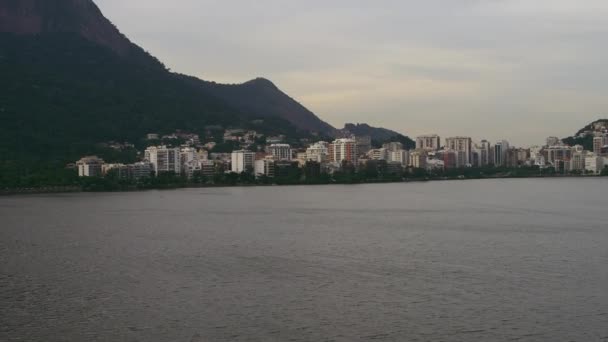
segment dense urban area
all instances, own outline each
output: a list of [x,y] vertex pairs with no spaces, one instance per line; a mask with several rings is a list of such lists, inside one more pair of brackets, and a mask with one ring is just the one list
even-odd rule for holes
[[[578,138],[590,138],[593,142],[592,150],[587,150],[581,145],[570,146],[557,137],[548,137],[544,145],[524,148],[513,147],[505,140],[494,142],[483,140],[475,143],[471,137],[449,137],[444,140],[435,134],[416,137],[416,146],[405,146],[401,142],[389,141],[374,149],[371,137],[349,135],[330,141],[302,139],[290,145],[286,136],[265,136],[249,130],[239,129],[224,130],[220,141],[201,141],[198,135],[185,132],[162,135],[151,133],[145,137],[149,147],[137,153],[140,161],[130,164],[114,163],[95,156],[86,156],[66,168],[77,170],[85,190],[106,190],[204,185],[291,184],[323,184],[466,178],[503,177],[530,177],[572,175],[608,175],[608,127],[604,122],[593,125],[591,130],[580,133]],[[106,146],[118,150],[135,148],[131,143],[108,142]]]

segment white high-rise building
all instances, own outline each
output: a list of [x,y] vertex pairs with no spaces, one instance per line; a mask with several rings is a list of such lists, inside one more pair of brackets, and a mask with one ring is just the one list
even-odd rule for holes
[[243,150],[240,150],[232,152],[231,165],[231,171],[235,173],[252,172],[254,171],[255,164],[255,153],[250,151]]
[[320,163],[322,163],[326,161],[328,157],[328,142],[317,142],[317,143],[310,145],[306,152],[306,157],[307,161],[314,161]]
[[338,139],[329,145],[328,151],[329,157],[329,161],[335,163],[349,162],[353,165],[357,165],[358,156],[358,152],[356,140],[352,139]]
[[601,135],[603,136],[598,136],[594,137],[593,142],[593,152],[598,156],[602,155],[602,150],[607,144],[608,146],[608,135]]
[[268,147],[268,151],[275,159],[276,160],[291,160],[292,158],[292,150],[290,145],[288,144],[273,144]]
[[266,157],[268,158],[257,160],[255,162],[255,166],[254,168],[256,177],[263,177],[261,176],[274,177],[275,175],[275,160],[269,157]]
[[457,159],[456,162],[456,167],[464,167],[471,166],[472,139],[469,137],[451,137],[446,139],[446,144],[445,148],[456,152]]
[[395,163],[399,163],[403,166],[407,166],[409,163],[409,152],[405,150],[401,149],[403,150],[391,151],[389,153],[388,161],[391,162]]
[[585,171],[586,171],[593,174],[598,175],[601,173],[604,167],[604,158],[596,155],[590,155],[592,156],[587,156],[585,159]]
[[509,148],[510,147],[508,142],[504,140],[497,142],[494,147],[494,165],[497,166],[506,166],[506,159]]
[[81,159],[76,163],[78,170],[79,177],[102,177],[102,168],[104,164],[104,161],[96,156],[89,156]]
[[403,144],[399,142],[391,142],[383,144],[382,148],[383,148],[391,152],[399,151],[404,149]]
[[378,149],[373,149],[368,152],[367,155],[369,159],[376,160],[388,160],[389,156],[389,152],[390,151],[385,148],[382,148]]
[[441,145],[441,140],[439,136],[435,134],[431,135],[425,135],[417,137],[416,142],[416,149],[421,149],[429,151],[436,151],[440,149]]
[[185,147],[180,150],[180,162],[183,168],[184,165],[189,164],[194,164],[192,163],[198,161],[199,157],[199,155],[196,149],[191,147]]
[[577,152],[573,152],[571,157],[569,167],[570,165],[570,171],[581,171],[585,169],[586,157],[586,152],[582,151],[575,151]]
[[181,172],[180,148],[169,148],[165,146],[153,146],[146,149],[145,154],[145,159],[149,161],[153,166],[155,174],[158,175],[165,172],[172,172],[179,175]]
[[486,140],[482,140],[479,147],[479,163],[481,167],[483,167],[494,164],[493,152],[491,143],[490,142]]
[[427,154],[425,150],[414,150],[409,153],[409,166],[413,167],[414,168],[426,168],[427,164]]

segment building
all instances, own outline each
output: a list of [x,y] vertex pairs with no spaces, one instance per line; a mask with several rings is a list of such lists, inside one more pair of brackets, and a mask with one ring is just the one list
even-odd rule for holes
[[323,163],[327,161],[328,157],[328,142],[318,142],[317,143],[310,145],[306,152],[306,157],[307,161],[314,161],[319,163]]
[[592,174],[597,175],[601,174],[602,171],[604,167],[604,158],[596,155],[590,155],[592,156],[587,156],[585,159],[585,171]]
[[593,142],[593,151],[596,155],[600,156],[603,155],[603,149],[607,144],[608,146],[608,136],[598,136],[594,137]]
[[510,148],[507,150],[506,157],[504,163],[507,168],[517,168],[519,165],[518,157],[519,153],[518,149],[514,148]]
[[186,162],[181,165],[182,174],[186,176],[189,179],[193,178],[194,174],[197,173],[201,173],[202,175],[202,170],[200,161],[198,160],[191,160]]
[[296,159],[295,159],[298,163],[300,167],[303,167],[306,163],[308,161],[306,152],[297,152],[296,155]]
[[180,163],[181,171],[184,172],[190,179],[194,171],[200,171],[200,164],[198,163],[199,157],[198,151],[194,148],[190,147],[185,147],[180,150]]
[[531,153],[530,154],[530,149],[518,148],[517,151],[517,161],[518,165],[520,165],[529,164]]
[[509,144],[507,141],[503,140],[498,142],[494,145],[494,165],[498,167],[505,167],[506,165],[506,161],[507,153],[509,149]]
[[457,167],[464,167],[471,166],[472,143],[472,139],[469,137],[451,137],[446,139],[446,143],[445,148],[452,151],[456,152],[457,157],[456,161]]
[[274,174],[275,178],[283,178],[294,177],[292,176],[297,175],[300,169],[297,162],[284,160],[280,161],[274,161]]
[[383,144],[382,148],[386,149],[387,151],[392,152],[399,151],[404,149],[403,144],[399,142],[391,142]]
[[179,175],[181,172],[180,148],[169,148],[165,146],[153,146],[146,149],[145,154],[145,159],[150,162],[153,166],[154,171],[156,175],[166,172],[171,172]]
[[471,163],[472,167],[479,167],[481,166],[480,159],[480,151],[477,149],[473,149],[472,153],[471,154]]
[[555,165],[560,162],[566,161],[571,159],[572,150],[570,147],[566,146],[555,145],[547,148],[545,150],[546,157],[546,161],[552,165]]
[[414,168],[426,168],[427,160],[427,154],[425,150],[420,150],[416,149],[418,150],[411,151],[409,155],[409,166],[413,167]]
[[103,164],[104,166],[104,161],[96,156],[88,156],[82,158],[76,163],[78,170],[79,177],[100,177],[103,175],[102,170]]
[[480,167],[484,167],[495,164],[494,163],[492,147],[490,142],[486,140],[482,140],[479,146],[479,165]]
[[275,177],[275,162],[276,161],[271,158],[267,158],[263,159],[257,160],[256,159],[254,168],[255,176],[258,177],[262,177],[264,176],[272,178]]
[[539,146],[532,146],[529,148],[530,154],[530,160],[532,164],[533,165],[537,166],[544,167],[545,165],[546,160],[543,153],[543,148]]
[[255,162],[255,153],[250,151],[243,150],[240,150],[232,152],[231,163],[231,171],[235,173],[254,172]]
[[198,152],[195,148],[189,147],[185,147],[180,150],[180,162],[183,164],[191,161],[198,160],[199,156]]
[[268,147],[268,153],[272,155],[273,156],[275,160],[291,160],[292,158],[292,150],[290,145],[288,144],[273,144]]
[[222,163],[217,161],[211,160],[201,160],[200,163],[199,161],[202,175],[207,177],[211,177],[218,173],[218,163]]
[[569,165],[569,171],[581,171],[585,170],[586,165],[585,162],[586,156],[586,152],[582,151],[576,151],[572,153],[572,154]]
[[458,161],[458,152],[457,152],[453,150],[445,150],[441,153],[443,157],[443,159],[442,157],[444,168],[445,170],[454,169],[460,167]]
[[138,180],[138,179],[147,178],[151,177],[154,171],[154,166],[148,161],[139,162],[132,164],[128,165],[129,173],[129,177]]
[[357,150],[360,155],[362,155],[367,154],[372,147],[372,141],[371,136],[356,136],[355,138],[357,146]]
[[426,167],[427,171],[445,170],[444,160],[434,159],[428,159],[426,162]]
[[406,166],[408,165],[409,161],[409,152],[405,150],[401,149],[403,150],[390,151],[388,155],[388,161],[394,163],[401,163],[401,165]]
[[440,149],[441,145],[441,140],[439,136],[435,134],[431,135],[426,135],[420,136],[416,138],[416,149],[419,150],[436,151]]
[[125,179],[129,177],[129,170],[127,165],[123,164],[103,164],[102,167],[102,176],[106,177],[109,173],[116,175],[114,176],[121,179]]
[[352,165],[357,165],[358,155],[357,144],[355,140],[351,139],[337,139],[328,146],[328,151],[329,161],[335,163],[341,164],[346,161]]
[[372,160],[388,160],[389,156],[389,150],[385,148],[382,148],[378,149],[374,149],[370,150],[367,154],[368,158]]

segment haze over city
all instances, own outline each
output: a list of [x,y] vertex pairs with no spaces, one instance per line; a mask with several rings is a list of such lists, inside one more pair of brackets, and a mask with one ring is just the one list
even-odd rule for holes
[[127,36],[161,59],[172,70],[219,82],[238,83],[260,76],[268,78],[336,128],[352,121],[393,128],[411,136],[433,132],[446,136],[459,134],[491,139],[508,138],[516,144],[539,144],[549,135],[570,136],[573,129],[605,115],[608,102],[602,80],[608,78],[608,70],[602,66],[608,55],[608,46],[602,43],[608,33],[608,2],[597,0],[576,2],[559,0],[543,1],[385,1],[381,3],[364,1],[281,1],[277,0],[229,2],[223,1],[98,0],[97,4]]

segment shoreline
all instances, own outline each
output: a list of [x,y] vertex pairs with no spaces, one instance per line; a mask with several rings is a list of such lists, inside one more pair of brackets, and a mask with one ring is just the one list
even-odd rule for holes
[[169,185],[161,187],[141,188],[134,187],[127,189],[105,190],[86,190],[81,186],[48,186],[35,188],[0,189],[0,196],[36,195],[45,194],[89,193],[117,193],[140,192],[157,190],[199,189],[202,188],[224,188],[247,187],[271,187],[300,186],[353,185],[377,184],[415,183],[445,181],[491,180],[504,179],[522,179],[555,178],[606,178],[598,175],[537,175],[535,176],[515,176],[461,177],[414,178],[406,178],[398,181],[384,180],[355,182],[351,183],[343,182],[313,183],[275,184],[250,184],[246,183],[230,185],[231,184],[189,184],[184,186],[178,185]]

